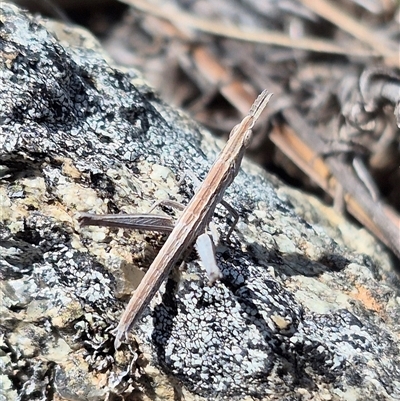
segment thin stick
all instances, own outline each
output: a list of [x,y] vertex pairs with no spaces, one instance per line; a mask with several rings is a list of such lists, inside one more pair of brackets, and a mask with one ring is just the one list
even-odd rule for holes
[[227,143],[221,152],[201,185],[183,212],[165,243],[151,265],[148,271],[131,298],[124,312],[116,329],[115,348],[119,348],[121,341],[125,338],[127,333],[137,320],[163,282],[186,248],[196,240],[198,236],[204,233],[217,205],[221,200],[226,189],[232,182],[238,173],[244,153],[250,142],[253,126],[270,99],[271,95],[265,89],[255,101],[248,115],[236,126],[232,130]]

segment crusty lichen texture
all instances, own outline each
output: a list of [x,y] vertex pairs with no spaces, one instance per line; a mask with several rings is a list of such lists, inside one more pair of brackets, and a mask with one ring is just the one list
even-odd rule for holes
[[[1,400],[118,400],[146,399],[307,400],[400,400],[399,305],[395,290],[380,277],[380,266],[391,261],[382,250],[376,258],[355,252],[351,241],[346,245],[344,238],[369,235],[343,220],[339,231],[328,227],[320,203],[287,187],[247,162],[225,197],[239,211],[241,219],[230,241],[224,239],[229,218],[219,206],[214,219],[223,237],[216,256],[223,275],[222,281],[211,287],[194,253],[186,255],[186,266],[175,270],[133,330],[129,342],[116,352],[113,348],[113,332],[129,295],[162,245],[163,235],[97,227],[80,229],[77,219],[78,211],[144,213],[154,201],[166,198],[186,203],[193,193],[190,183],[179,187],[178,180],[187,168],[203,178],[219,150],[213,138],[182,114],[165,105],[134,71],[123,71],[108,61],[93,38],[83,30],[32,17],[6,2],[0,2],[0,126],[1,184],[0,188],[1,306]],[[369,236],[373,248],[381,249]]]

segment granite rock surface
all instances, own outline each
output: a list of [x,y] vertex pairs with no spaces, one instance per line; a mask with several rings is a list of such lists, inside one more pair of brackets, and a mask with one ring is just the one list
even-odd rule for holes
[[[166,105],[141,78],[139,72],[116,67],[87,31],[31,16],[5,2],[0,2],[0,252],[1,294],[0,353],[1,375],[0,400],[246,400],[400,400],[399,298],[397,277],[391,275],[391,259],[373,237],[312,197],[293,190],[247,161],[225,197],[242,216],[230,242],[223,238],[228,230],[226,211],[218,206],[214,220],[223,236],[216,256],[224,278],[212,287],[194,253],[187,255],[185,267],[174,270],[133,331],[128,343],[116,352],[113,348],[113,331],[130,295],[163,243],[164,235],[105,228],[79,227],[79,212],[114,213],[135,213],[148,211],[153,202],[168,198],[186,204],[194,192],[189,182],[179,186],[178,181],[185,170],[191,170],[202,179],[222,146],[181,112]],[[175,216],[172,210],[157,211]]]

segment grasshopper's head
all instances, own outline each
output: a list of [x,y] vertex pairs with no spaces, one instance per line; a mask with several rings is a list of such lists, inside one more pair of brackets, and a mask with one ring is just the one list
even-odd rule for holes
[[252,129],[254,125],[255,121],[253,116],[248,115],[238,124],[231,131],[229,136],[229,140],[232,144],[236,144],[236,147],[245,148],[249,146],[251,138],[252,133]]

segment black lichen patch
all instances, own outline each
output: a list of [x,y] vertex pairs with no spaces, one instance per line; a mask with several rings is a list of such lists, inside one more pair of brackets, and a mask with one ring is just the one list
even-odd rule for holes
[[38,361],[32,364],[27,361],[24,367],[20,367],[22,369],[9,372],[9,377],[15,389],[20,389],[18,399],[22,401],[34,401],[51,400],[53,396],[52,383],[52,373],[54,366],[53,362]]
[[[224,270],[224,275],[231,277],[231,282],[210,287],[197,281],[185,283],[175,300],[176,313],[172,313],[171,305],[155,309],[155,330],[152,337],[158,346],[158,354],[166,368],[179,377],[195,392],[204,396],[210,396],[215,393],[226,396],[238,396],[244,392],[255,397],[261,397],[270,386],[269,376],[274,366],[279,365],[281,346],[296,329],[302,315],[302,309],[294,300],[292,296],[281,287],[262,269],[243,264],[240,270],[228,272]],[[278,328],[271,317],[280,316],[285,323],[283,329]]]
[[[140,154],[151,153],[152,131],[157,131],[165,122],[149,103],[137,90],[130,81],[130,77],[112,69],[98,54],[92,53],[92,58],[85,57],[81,48],[66,49],[42,26],[17,17],[13,13],[7,6],[3,8],[4,21],[0,34],[0,50],[9,56],[10,61],[6,64],[2,62],[2,78],[11,84],[0,86],[0,121],[3,133],[0,143],[7,151],[34,153],[47,153],[50,157],[62,156],[82,158],[82,162],[88,159],[94,161],[93,154],[106,143],[110,146],[103,160],[98,161],[97,165],[108,164],[111,159],[106,157],[113,155],[113,159],[128,162]],[[165,144],[177,137],[175,132],[165,136]],[[139,152],[135,142],[139,137],[143,146]],[[32,33],[29,39],[17,32]]]
[[[21,278],[25,274],[31,272],[33,268],[32,264],[43,260],[43,255],[42,251],[32,244],[31,241],[26,241],[23,239],[19,239],[10,232],[9,228],[4,226],[4,224],[0,223],[0,248],[4,251],[0,261],[1,266],[0,275],[2,280],[17,279]],[[12,250],[12,252],[6,252],[6,250]]]

